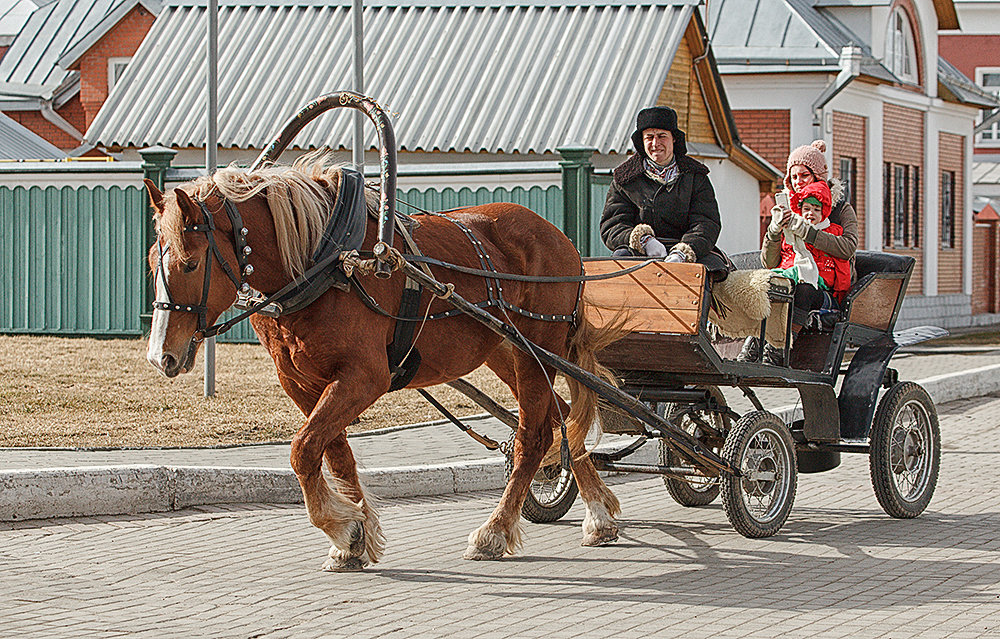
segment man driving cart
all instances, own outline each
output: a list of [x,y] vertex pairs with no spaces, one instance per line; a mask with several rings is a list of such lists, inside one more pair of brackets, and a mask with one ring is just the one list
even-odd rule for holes
[[615,169],[600,223],[601,238],[615,257],[636,256],[663,257],[669,262],[698,262],[705,265],[713,280],[724,280],[730,269],[728,258],[715,246],[721,230],[721,222],[714,190],[708,177],[709,167],[687,156],[685,133],[678,128],[677,113],[669,107],[656,106],[643,109],[637,114],[636,129],[631,138],[637,152]]

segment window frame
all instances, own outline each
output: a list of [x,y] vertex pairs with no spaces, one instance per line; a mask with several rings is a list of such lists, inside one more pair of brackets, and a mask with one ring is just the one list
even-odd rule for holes
[[955,232],[956,228],[955,213],[956,171],[941,170],[941,188],[940,249],[955,249]]
[[[107,86],[109,95],[117,83],[127,67],[127,66],[133,57],[122,57],[109,57],[107,60]],[[116,76],[115,72],[119,67],[122,69],[121,73]]]
[[[977,85],[985,91],[993,93],[1000,99],[1000,85],[993,87],[985,87],[985,75],[995,75],[1000,76],[1000,67],[992,66],[975,67],[975,80]],[[991,127],[991,138],[985,138],[985,132],[976,134],[975,145],[985,147],[1000,147],[1000,123],[996,122]],[[980,111],[976,121],[977,125],[982,122],[985,117],[993,111],[985,109]]]
[[921,220],[921,167],[903,163],[883,162],[883,245],[884,249],[905,250],[917,250],[921,248],[922,233],[920,228]]
[[[916,39],[913,26],[906,11],[897,5],[890,13],[885,35],[884,58],[885,65],[898,79],[911,84],[919,84],[919,61],[917,56]],[[904,67],[908,65],[912,67],[908,72]]]

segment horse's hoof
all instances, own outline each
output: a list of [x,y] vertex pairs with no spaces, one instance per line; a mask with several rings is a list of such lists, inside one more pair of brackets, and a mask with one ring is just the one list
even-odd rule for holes
[[497,552],[469,545],[463,555],[463,559],[480,561],[481,560],[497,560],[502,559],[504,552]]
[[354,522],[349,549],[349,555],[354,556],[358,556],[363,555],[366,550],[366,545],[365,530],[362,522]]
[[341,560],[330,558],[323,564],[323,570],[330,572],[358,572],[363,571],[365,564],[359,557],[351,557]]
[[618,540],[619,536],[617,527],[594,531],[594,532],[585,535],[581,543],[582,546],[601,546],[610,544]]

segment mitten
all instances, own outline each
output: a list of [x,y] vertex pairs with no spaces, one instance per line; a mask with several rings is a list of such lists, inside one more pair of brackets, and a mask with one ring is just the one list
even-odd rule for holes
[[798,215],[792,215],[786,227],[787,230],[793,235],[804,238],[807,231],[811,226],[804,218]]
[[666,247],[661,242],[651,235],[645,235],[640,240],[641,244],[646,255],[650,257],[665,257],[667,253]]

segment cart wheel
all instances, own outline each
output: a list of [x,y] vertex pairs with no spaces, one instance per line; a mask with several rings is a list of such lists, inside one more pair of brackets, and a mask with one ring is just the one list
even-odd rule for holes
[[939,424],[934,404],[924,389],[911,381],[894,385],[883,397],[878,406],[871,430],[870,453],[870,470],[874,491],[880,504],[888,515],[898,518],[914,518],[921,514],[932,498],[938,476],[941,450]]
[[[676,503],[686,507],[695,507],[709,505],[719,496],[719,477],[697,476],[690,476],[686,478],[680,478],[664,476],[663,481],[669,493]],[[705,411],[697,411],[697,417],[726,434],[731,426],[731,420],[728,415]],[[661,439],[659,445],[659,456],[660,464],[666,466],[677,466],[684,463],[680,457],[665,440]],[[681,427],[696,437],[701,438],[702,434],[697,422],[686,416],[681,418]],[[683,411],[683,406],[672,403],[666,405],[662,414],[670,417],[672,422],[677,414]],[[725,398],[717,388],[713,388],[712,392],[721,406],[725,406]],[[718,447],[710,446],[712,451],[718,453]]]
[[796,463],[793,439],[787,427],[776,415],[763,411],[753,411],[740,418],[728,435],[722,450],[722,457],[740,469],[741,478],[723,472],[720,482],[723,506],[729,521],[740,534],[750,538],[768,537],[778,532],[790,513],[796,489]]
[[[548,523],[558,520],[566,514],[573,504],[578,494],[578,489],[571,471],[562,469],[560,465],[556,463],[539,469],[532,482],[521,510],[522,516],[529,521],[536,523]],[[509,461],[505,466],[508,480],[512,471]]]

